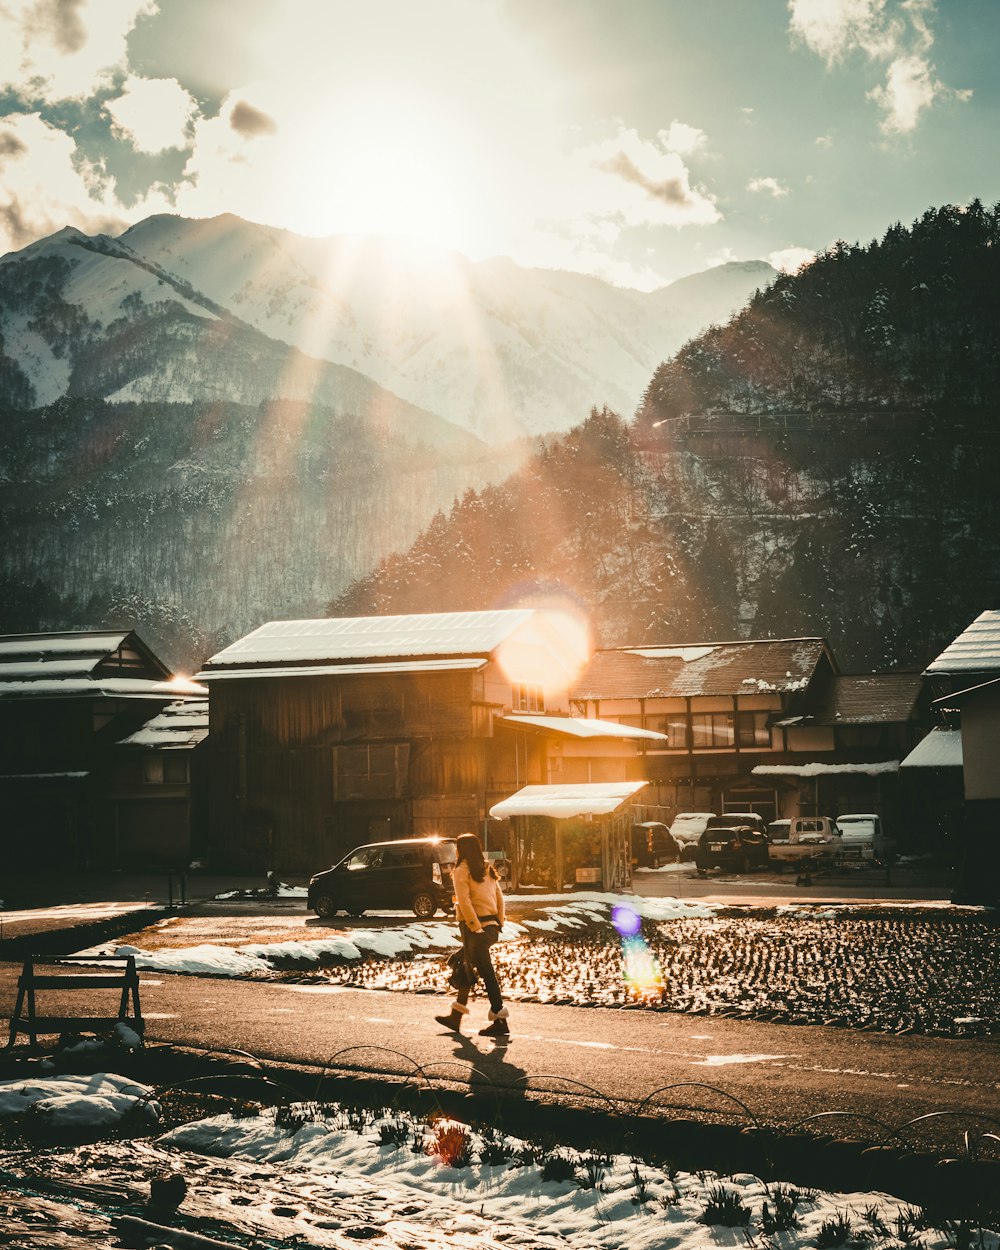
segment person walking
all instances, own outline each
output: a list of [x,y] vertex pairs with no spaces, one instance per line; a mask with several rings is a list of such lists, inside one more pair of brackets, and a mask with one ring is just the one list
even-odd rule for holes
[[[485,859],[480,841],[474,833],[461,834],[457,840],[457,862],[452,878],[460,929],[466,962],[483,980],[490,1001],[489,1024],[478,1032],[481,1037],[505,1038],[509,1036],[508,1015],[489,950],[497,940],[505,920],[504,899],[496,870]],[[460,1032],[462,1020],[469,1010],[467,1004],[471,988],[459,988],[448,1016],[435,1016],[436,1021],[454,1032]]]

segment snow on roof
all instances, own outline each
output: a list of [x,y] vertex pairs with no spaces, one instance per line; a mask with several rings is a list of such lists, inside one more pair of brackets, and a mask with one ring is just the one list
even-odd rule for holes
[[649,659],[664,659],[677,658],[686,663],[700,659],[714,650],[713,645],[640,648],[632,649],[633,653]]
[[179,700],[166,706],[139,729],[120,741],[119,745],[155,749],[181,749],[195,747],[209,735],[209,708],[207,700]]
[[987,610],[975,619],[927,668],[927,674],[939,674],[1000,671],[1000,610]]
[[0,780],[4,781],[21,780],[31,781],[63,779],[80,779],[90,776],[89,771],[66,771],[62,772],[44,772],[4,774],[0,775]]
[[963,758],[961,730],[935,726],[900,763],[902,768],[923,767],[932,768],[963,767]]
[[827,650],[823,638],[795,639],[765,640],[656,648],[628,648],[596,652],[575,683],[570,696],[576,699],[657,698],[714,695],[744,695],[765,692],[787,692],[804,689]]
[[535,609],[506,610],[269,622],[210,658],[204,670],[248,665],[374,659],[399,659],[419,657],[470,655],[488,656],[502,641],[541,612]]
[[168,681],[157,681],[139,678],[66,678],[53,679],[0,681],[0,698],[31,696],[66,697],[151,698],[173,697],[185,693],[207,695],[207,688],[188,679],[178,678]]
[[862,774],[874,776],[897,772],[900,766],[900,760],[892,760],[867,763],[828,763],[814,762],[799,764],[757,765],[750,770],[754,776],[788,776],[811,777],[840,774]]
[[271,667],[257,666],[235,669],[216,670],[206,669],[196,675],[198,680],[211,683],[221,680],[279,677],[347,676],[365,674],[396,674],[465,671],[481,669],[486,663],[485,658],[447,658],[449,659],[400,661],[345,664],[318,664],[301,667],[285,666]]
[[516,815],[542,815],[558,818],[569,818],[584,815],[603,815],[613,812],[646,785],[645,780],[629,782],[525,786],[513,795],[490,807],[490,816],[500,819]]
[[39,660],[49,656],[68,655],[101,657],[119,649],[129,636],[129,631],[110,632],[87,632],[54,634],[32,634],[0,637],[0,660]]
[[523,725],[582,739],[605,738],[655,740],[667,740],[667,735],[641,728],[593,718],[526,715],[508,715],[502,718],[503,723]]

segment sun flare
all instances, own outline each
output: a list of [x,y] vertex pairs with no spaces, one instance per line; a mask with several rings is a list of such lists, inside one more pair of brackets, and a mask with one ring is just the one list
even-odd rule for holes
[[323,119],[325,142],[318,143],[315,133],[305,135],[296,158],[309,167],[317,147],[331,152],[330,162],[321,169],[309,168],[303,175],[315,184],[314,203],[310,216],[314,233],[378,234],[397,236],[461,250],[467,242],[473,220],[473,193],[468,146],[457,126],[434,112],[380,97],[353,100],[333,118]]

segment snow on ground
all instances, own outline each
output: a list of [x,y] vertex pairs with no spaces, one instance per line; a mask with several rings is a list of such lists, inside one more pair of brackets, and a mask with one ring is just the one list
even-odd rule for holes
[[127,1116],[136,1115],[142,1124],[153,1124],[159,1120],[160,1107],[152,1098],[153,1089],[113,1073],[100,1073],[93,1075],[66,1074],[0,1082],[0,1118],[29,1111],[50,1129],[71,1129],[91,1126],[105,1128],[120,1124]]
[[[433,1127],[399,1113],[387,1115],[362,1128],[352,1128],[338,1109],[330,1108],[311,1119],[305,1104],[305,1122],[298,1125],[271,1111],[252,1119],[221,1116],[184,1125],[159,1138],[160,1144],[221,1158],[248,1159],[322,1177],[333,1189],[359,1196],[368,1188],[384,1200],[406,1199],[408,1219],[416,1225],[429,1218],[458,1235],[455,1242],[482,1235],[498,1223],[534,1236],[564,1240],[575,1247],[640,1250],[744,1244],[743,1228],[750,1223],[757,1232],[776,1211],[775,1189],[787,1195],[791,1187],[768,1185],[749,1173],[723,1178],[711,1173],[668,1172],[623,1154],[601,1155],[561,1146],[545,1154],[499,1132],[484,1136],[455,1121],[439,1120]],[[913,1218],[909,1206],[876,1192],[845,1194],[792,1191],[796,1227],[781,1231],[782,1250],[815,1245],[824,1225],[846,1214],[857,1232],[890,1248],[894,1241],[888,1230],[900,1218]],[[720,1186],[747,1210],[729,1227],[706,1222],[706,1210]],[[950,1242],[945,1233],[926,1229],[919,1238],[926,1250],[943,1250]],[[463,1148],[470,1159],[465,1167],[448,1164]],[[984,1236],[983,1250],[996,1250],[996,1234]],[[886,1229],[886,1237],[873,1237],[876,1220]],[[392,1224],[383,1230],[393,1244]]]
[[[115,947],[116,955],[134,954],[138,968],[157,971],[237,977],[268,973],[289,963],[318,965],[338,960],[357,961],[371,955],[391,958],[411,953],[453,949],[458,943],[457,922],[410,922],[391,929],[352,928],[347,932],[313,940],[241,945],[234,948],[205,944],[183,948],[146,951],[126,944]],[[569,897],[556,894],[531,897],[531,904],[556,902],[562,905],[541,908],[545,916],[520,922],[508,920],[501,935],[501,943],[526,936],[529,929],[560,933],[570,932],[609,918],[612,908],[625,904],[641,917],[655,921],[711,917],[720,910],[717,905],[666,898],[644,898],[606,893],[586,892]]]
[[[257,1115],[219,1115],[182,1124],[157,1138],[103,1142],[92,1147],[46,1150],[44,1156],[1,1154],[8,1228],[32,1229],[90,1210],[92,1232],[104,1232],[113,1209],[149,1196],[152,1178],[184,1177],[180,1211],[159,1216],[175,1226],[184,1220],[235,1245],[339,1247],[377,1237],[383,1250],[493,1250],[502,1246],[552,1250],[670,1250],[745,1246],[782,1250],[861,1245],[877,1250],[943,1250],[955,1244],[955,1231],[936,1227],[925,1213],[881,1192],[808,1192],[749,1174],[689,1173],[627,1155],[583,1150],[565,1144],[548,1147],[442,1117],[429,1122],[400,1110],[376,1112],[310,1102],[261,1109]],[[151,1119],[160,1111],[147,1088],[112,1074],[67,1076],[0,1082],[0,1117],[32,1110],[63,1130],[115,1126],[132,1106],[145,1107]],[[976,1250],[1000,1250],[996,1230],[969,1229]],[[70,1197],[63,1212],[54,1203],[64,1180]],[[31,1183],[35,1176],[44,1178],[44,1196]]]

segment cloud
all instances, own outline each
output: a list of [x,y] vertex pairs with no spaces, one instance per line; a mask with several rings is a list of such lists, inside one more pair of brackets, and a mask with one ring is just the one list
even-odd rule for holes
[[816,254],[813,250],[796,246],[792,246],[771,252],[766,258],[775,269],[788,273],[795,273],[802,267],[811,263],[816,259]]
[[886,0],[789,0],[791,33],[831,66],[853,50],[860,49],[873,59],[888,58],[894,53],[903,34],[904,22],[886,12]]
[[751,192],[766,192],[774,198],[783,198],[789,194],[790,190],[787,186],[780,183],[772,176],[752,178],[747,185],[747,190]]
[[[19,248],[68,224],[87,232],[119,233],[128,223],[108,178],[100,167],[79,159],[73,139],[43,120],[37,113],[9,117],[0,136],[4,150],[14,158],[3,162],[0,180],[0,253]],[[170,208],[169,202],[158,189],[135,206],[134,219]]]
[[705,146],[707,139],[705,132],[695,127],[686,124],[675,119],[667,129],[659,131],[657,137],[664,149],[678,154],[682,156],[691,154]]
[[26,144],[11,130],[0,132],[0,157],[7,158],[16,158],[26,155],[29,150]]
[[131,76],[125,81],[123,94],[106,102],[105,108],[112,119],[114,137],[130,141],[139,152],[155,153],[187,146],[190,141],[189,125],[198,105],[175,79],[148,79]]
[[915,55],[896,58],[888,67],[885,85],[873,88],[867,96],[882,109],[884,115],[879,129],[888,136],[906,135],[916,129],[922,113],[929,109],[936,99],[945,97],[965,101],[971,97],[972,92],[968,90],[953,90],[933,77],[932,67],[921,57]]
[[815,140],[815,146],[822,148],[827,149],[832,147],[834,141],[832,135],[828,133],[824,135],[818,136]]
[[83,0],[39,0],[27,13],[27,25],[30,32],[50,40],[55,49],[66,56],[80,52],[87,41],[87,31],[82,19]]
[[[619,215],[627,225],[658,224],[679,227],[694,224],[712,224],[722,218],[712,196],[702,188],[692,187],[688,169],[677,152],[667,150],[661,134],[654,140],[643,140],[634,129],[620,128],[616,137],[576,152],[578,160],[589,162],[593,169],[610,177],[602,185],[595,182],[589,189],[589,197],[580,203],[583,210],[596,217]],[[623,194],[622,183],[637,190],[639,194]]]
[[8,89],[23,101],[38,105],[70,99],[90,98],[98,85],[110,83],[116,71],[121,73],[127,59],[126,38],[140,15],[153,9],[155,0],[4,0],[0,5],[0,89]]
[[879,130],[888,137],[909,134],[916,128],[922,114],[938,99],[968,100],[972,91],[954,90],[934,77],[934,70],[928,56],[935,40],[930,21],[935,8],[935,0],[789,0],[791,35],[824,59],[829,68],[857,50],[870,60],[887,64],[885,84],[873,88],[866,94],[883,112]]
[[232,129],[245,138],[252,139],[260,135],[268,135],[276,133],[278,129],[277,123],[266,113],[255,108],[244,100],[239,100],[232,108],[229,118],[229,123]]

